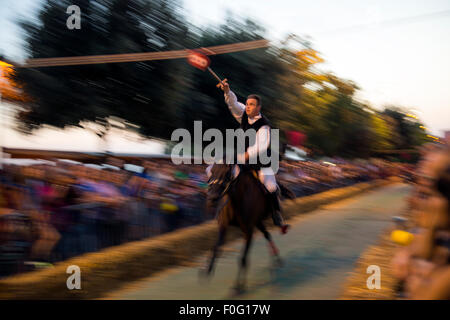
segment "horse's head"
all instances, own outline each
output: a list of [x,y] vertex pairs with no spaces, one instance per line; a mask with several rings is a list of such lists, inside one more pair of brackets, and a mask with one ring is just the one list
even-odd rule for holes
[[222,195],[222,193],[226,185],[232,178],[231,170],[232,166],[228,164],[214,164],[211,169],[210,173],[210,177],[208,181],[209,188],[208,189],[208,206],[213,205]]

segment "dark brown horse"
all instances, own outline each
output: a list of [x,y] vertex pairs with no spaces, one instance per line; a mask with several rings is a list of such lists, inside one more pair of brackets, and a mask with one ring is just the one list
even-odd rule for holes
[[272,239],[270,234],[266,229],[263,222],[266,218],[270,216],[272,208],[270,201],[265,195],[265,191],[264,187],[257,178],[255,171],[242,167],[239,176],[230,183],[232,176],[232,165],[220,164],[215,164],[212,168],[209,181],[208,200],[208,208],[218,200],[220,201],[216,207],[218,212],[219,232],[218,240],[213,249],[211,257],[207,266],[202,272],[208,276],[213,272],[215,260],[219,254],[220,248],[224,243],[227,230],[229,226],[238,226],[243,233],[245,240],[245,245],[239,263],[239,269],[235,287],[236,294],[244,291],[246,282],[247,262],[247,257],[252,241],[254,229],[256,228],[261,231],[268,242],[273,260],[276,265],[282,264],[279,252]]

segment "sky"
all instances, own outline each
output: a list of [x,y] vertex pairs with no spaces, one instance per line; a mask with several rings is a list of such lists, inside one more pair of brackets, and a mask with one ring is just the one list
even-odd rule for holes
[[[319,51],[326,62],[320,68],[356,82],[361,89],[358,93],[358,99],[367,101],[373,106],[380,109],[387,104],[399,105],[409,109],[421,119],[432,134],[442,136],[444,130],[450,130],[450,13],[450,2],[442,0],[419,1],[415,0],[377,0],[346,0],[334,1],[317,0],[313,1],[293,0],[262,1],[255,0],[182,0],[184,14],[196,25],[221,24],[228,10],[240,16],[253,18],[267,29],[267,39],[277,42],[290,32],[310,39],[315,49]],[[20,32],[14,22],[20,15],[29,16],[35,12],[42,0],[0,0],[0,54],[19,60],[24,58],[23,45]],[[21,145],[20,137],[13,140],[9,139],[9,144]],[[60,143],[55,140],[54,145]]]

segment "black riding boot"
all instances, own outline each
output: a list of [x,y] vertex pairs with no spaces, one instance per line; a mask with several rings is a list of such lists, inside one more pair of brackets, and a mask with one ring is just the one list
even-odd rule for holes
[[281,231],[283,234],[287,233],[287,229],[289,228],[289,225],[285,224],[283,219],[281,215],[281,206],[277,191],[272,193],[270,193],[270,195],[272,202],[272,209],[273,207],[272,213],[272,217],[274,224],[275,225],[281,228]]

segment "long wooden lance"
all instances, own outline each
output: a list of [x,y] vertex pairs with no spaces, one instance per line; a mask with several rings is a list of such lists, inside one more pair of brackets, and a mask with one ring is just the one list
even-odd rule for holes
[[[82,65],[93,64],[131,62],[186,58],[193,52],[193,50],[185,49],[180,50],[155,52],[120,54],[102,55],[63,57],[28,59],[24,65],[15,65],[15,67],[22,68],[32,68],[56,66]],[[250,50],[267,47],[269,46],[269,41],[264,39],[254,41],[242,42],[233,44],[214,46],[197,49],[205,55],[215,55]]]

